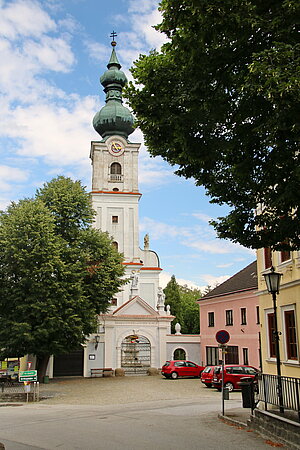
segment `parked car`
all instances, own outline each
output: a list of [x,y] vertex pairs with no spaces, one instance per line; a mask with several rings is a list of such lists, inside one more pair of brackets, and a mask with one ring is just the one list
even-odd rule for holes
[[173,361],[166,361],[162,368],[162,375],[166,377],[166,378],[170,378],[175,379],[179,377],[200,377],[201,373],[205,366],[200,366],[193,362],[184,360],[175,360]]
[[[228,364],[224,366],[224,386],[231,391],[238,389],[240,389],[239,383],[241,382],[241,378],[246,377],[255,378],[255,377],[259,371],[255,367],[251,366],[234,364]],[[216,366],[214,370],[213,382],[213,386],[220,391],[222,383],[222,366]]]
[[206,366],[202,372],[201,375],[201,382],[207,386],[208,388],[212,387],[212,385],[214,374],[214,367],[216,366]]

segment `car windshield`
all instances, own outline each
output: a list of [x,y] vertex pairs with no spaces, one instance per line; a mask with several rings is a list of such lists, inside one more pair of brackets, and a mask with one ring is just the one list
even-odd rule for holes
[[168,367],[170,365],[170,361],[166,361],[164,365],[162,366],[164,367]]
[[208,367],[206,367],[203,371],[203,373],[207,373],[210,372],[211,368],[209,365]]

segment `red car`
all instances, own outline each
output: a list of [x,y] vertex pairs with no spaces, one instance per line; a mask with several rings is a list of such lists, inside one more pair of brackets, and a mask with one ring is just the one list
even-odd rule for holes
[[162,375],[166,377],[166,378],[170,378],[175,379],[179,377],[200,377],[202,371],[203,371],[204,367],[200,366],[195,363],[190,361],[180,360],[175,360],[173,361],[166,361],[162,368]]
[[206,366],[202,372],[201,375],[201,382],[207,386],[208,388],[212,387],[212,385],[214,374],[214,367],[216,366]]
[[[255,378],[255,377],[259,371],[255,367],[251,366],[242,365],[234,364],[228,364],[224,366],[224,386],[231,391],[236,389],[240,389],[239,384],[242,378],[246,377]],[[216,366],[214,370],[213,385],[216,389],[217,388],[220,392],[222,383],[222,366]]]

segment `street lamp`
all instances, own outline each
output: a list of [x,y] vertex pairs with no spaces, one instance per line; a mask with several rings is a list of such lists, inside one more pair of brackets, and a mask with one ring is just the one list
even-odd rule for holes
[[264,274],[265,280],[267,287],[268,292],[272,294],[274,315],[274,330],[275,350],[276,354],[277,374],[277,391],[279,400],[280,412],[284,413],[283,402],[282,388],[281,371],[280,354],[279,343],[279,336],[277,318],[277,313],[276,294],[279,294],[280,281],[282,274],[275,271],[273,265],[268,273]]

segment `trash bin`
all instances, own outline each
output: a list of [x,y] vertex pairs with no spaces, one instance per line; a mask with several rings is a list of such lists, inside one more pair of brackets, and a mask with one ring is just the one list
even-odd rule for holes
[[223,396],[224,400],[229,400],[229,391],[230,393],[229,389],[224,387],[224,389]]
[[45,375],[43,378],[43,383],[45,384],[49,384],[49,376]]
[[243,377],[239,383],[238,383],[241,388],[242,394],[242,404],[243,408],[253,408],[254,406],[254,396],[253,383],[253,379],[250,377]]

